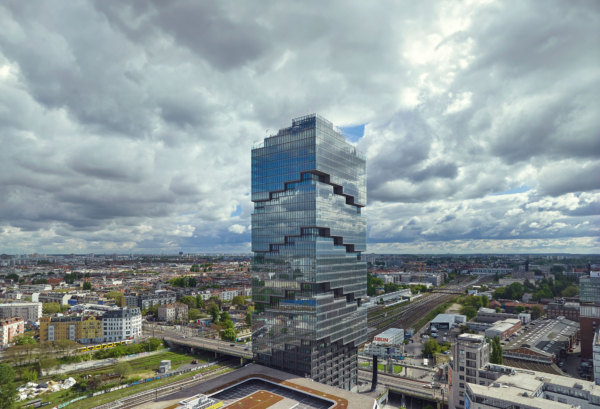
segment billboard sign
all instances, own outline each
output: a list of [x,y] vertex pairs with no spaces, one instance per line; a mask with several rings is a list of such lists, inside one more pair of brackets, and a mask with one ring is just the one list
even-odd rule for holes
[[452,395],[452,370],[450,366],[448,366],[448,392],[451,397]]
[[375,342],[389,343],[389,339],[385,337],[381,337],[375,336],[373,339],[374,343]]

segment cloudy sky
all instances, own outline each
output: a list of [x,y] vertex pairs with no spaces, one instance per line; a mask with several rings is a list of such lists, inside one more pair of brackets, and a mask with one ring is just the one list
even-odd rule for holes
[[250,148],[253,142],[307,113],[317,112],[345,130],[348,139],[366,153],[368,160],[368,251],[388,253],[559,252],[600,253],[600,3],[596,1],[346,1],[41,1],[3,0],[0,4],[0,252],[220,252],[250,251]]

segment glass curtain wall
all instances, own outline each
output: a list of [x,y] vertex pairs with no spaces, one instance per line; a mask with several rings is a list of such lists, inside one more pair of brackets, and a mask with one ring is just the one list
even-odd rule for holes
[[315,114],[292,120],[292,126],[281,130],[252,149],[252,200],[255,204],[252,219],[252,249],[254,256],[252,267],[253,299],[255,306],[252,323],[254,356],[259,363],[349,390],[357,384],[357,346],[366,341],[367,325],[367,311],[360,304],[361,297],[366,296],[366,264],[361,258],[361,252],[366,251],[366,220],[361,211],[366,204],[366,161],[363,154],[345,141],[344,136],[334,130],[332,123]]

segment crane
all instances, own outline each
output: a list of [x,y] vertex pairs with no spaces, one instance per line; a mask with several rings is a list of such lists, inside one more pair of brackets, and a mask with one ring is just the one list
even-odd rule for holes
[[419,269],[419,285],[421,282],[421,269],[424,264],[425,266],[425,263],[419,262],[418,261]]

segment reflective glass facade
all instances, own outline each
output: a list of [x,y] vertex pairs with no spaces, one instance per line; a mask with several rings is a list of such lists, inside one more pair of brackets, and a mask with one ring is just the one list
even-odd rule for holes
[[580,302],[600,303],[600,275],[596,272],[592,272],[591,276],[585,276],[580,278],[579,285],[579,298]]
[[357,346],[367,340],[367,311],[360,304],[360,298],[366,295],[366,263],[361,260],[361,252],[366,251],[366,220],[361,211],[366,204],[366,162],[363,154],[345,141],[344,136],[334,130],[332,123],[316,114],[292,120],[292,126],[281,130],[252,149],[252,200],[255,206],[252,218],[252,249],[254,256],[252,268],[253,296],[256,308],[253,317],[253,352],[257,362],[348,390],[357,385]]

